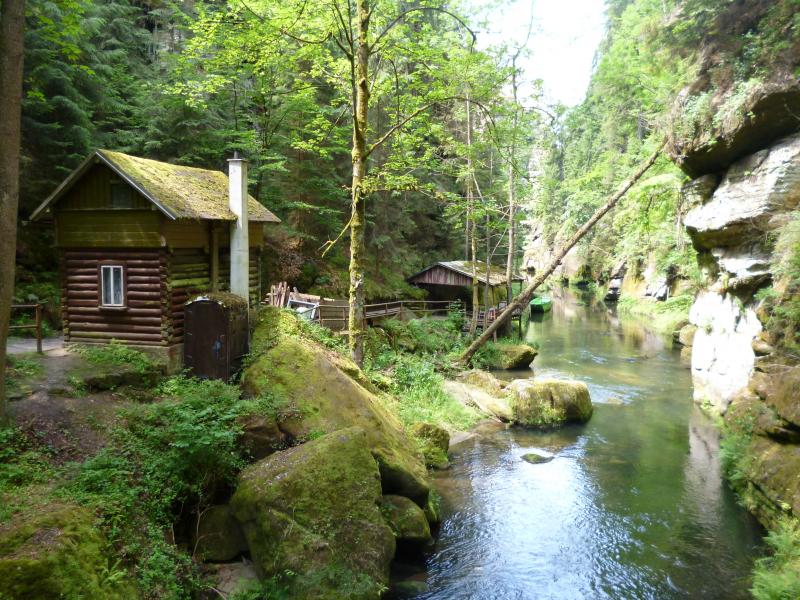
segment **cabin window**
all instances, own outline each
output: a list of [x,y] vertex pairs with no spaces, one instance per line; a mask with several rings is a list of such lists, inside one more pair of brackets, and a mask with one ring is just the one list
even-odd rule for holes
[[111,207],[117,209],[124,209],[133,208],[134,199],[133,195],[133,191],[129,185],[122,181],[116,180],[111,182]]
[[123,267],[118,265],[103,265],[101,268],[101,306],[120,307],[124,306],[124,294]]

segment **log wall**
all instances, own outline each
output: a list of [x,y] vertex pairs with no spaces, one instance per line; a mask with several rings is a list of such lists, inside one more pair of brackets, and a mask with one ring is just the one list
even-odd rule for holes
[[[165,345],[168,337],[166,282],[167,278],[166,254],[162,249],[64,249],[61,255],[62,312],[65,340],[73,342],[99,342],[114,339],[145,345]],[[121,264],[125,269],[125,307],[99,307],[99,270],[100,264]]]

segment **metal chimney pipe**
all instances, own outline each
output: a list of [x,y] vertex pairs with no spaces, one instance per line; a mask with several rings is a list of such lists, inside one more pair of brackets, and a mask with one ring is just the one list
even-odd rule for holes
[[231,223],[230,238],[230,292],[249,301],[249,242],[248,221],[247,160],[239,157],[236,151],[233,158],[228,160],[229,166],[229,207],[236,217],[236,221]]

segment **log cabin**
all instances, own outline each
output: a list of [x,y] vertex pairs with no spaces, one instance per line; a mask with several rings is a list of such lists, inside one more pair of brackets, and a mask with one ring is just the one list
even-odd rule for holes
[[60,262],[63,329],[65,341],[86,343],[119,340],[129,344],[163,348],[171,363],[180,358],[184,329],[184,304],[195,294],[228,290],[254,303],[260,298],[260,264],[264,227],[280,220],[247,193],[247,162],[236,155],[229,162],[229,176],[219,171],[170,164],[106,150],[96,150],[32,213],[32,220],[52,218],[55,228],[55,242]]
[[[488,275],[485,263],[481,262],[461,261],[442,261],[434,264],[408,278],[409,283],[427,291],[429,299],[436,300],[460,300],[468,307],[472,306],[473,267],[478,282],[480,304],[484,302],[486,289],[488,285],[489,297],[489,307],[496,306],[507,300],[506,285],[506,273],[504,268],[491,265]],[[523,277],[518,274],[512,274],[512,282],[524,281]]]

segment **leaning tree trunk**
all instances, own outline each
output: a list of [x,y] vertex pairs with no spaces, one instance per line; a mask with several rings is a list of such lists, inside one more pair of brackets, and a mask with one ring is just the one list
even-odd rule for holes
[[368,62],[369,58],[368,34],[370,14],[367,0],[358,0],[358,38],[356,50],[356,77],[352,153],[353,164],[350,231],[350,260],[349,317],[348,322],[350,351],[353,359],[360,367],[363,363],[363,354],[366,323],[364,311],[365,296],[364,287],[364,272],[366,201],[363,188],[367,167],[367,148],[366,144],[368,124],[369,82]]
[[0,4],[0,138],[2,145],[0,152],[0,423],[7,419],[7,407],[5,383],[6,347],[14,282],[18,202],[19,198],[19,166],[21,135],[21,108],[24,38],[24,0],[3,0]]
[[615,194],[587,220],[555,255],[546,268],[539,272],[534,279],[522,293],[512,302],[505,309],[489,327],[485,329],[481,336],[472,343],[459,358],[461,362],[468,363],[477,350],[491,338],[497,330],[505,324],[517,309],[522,310],[530,301],[535,291],[556,268],[573,246],[584,237],[587,232],[611,209],[654,163],[660,154],[665,144],[663,141],[659,147],[639,168],[634,175],[623,183]]

